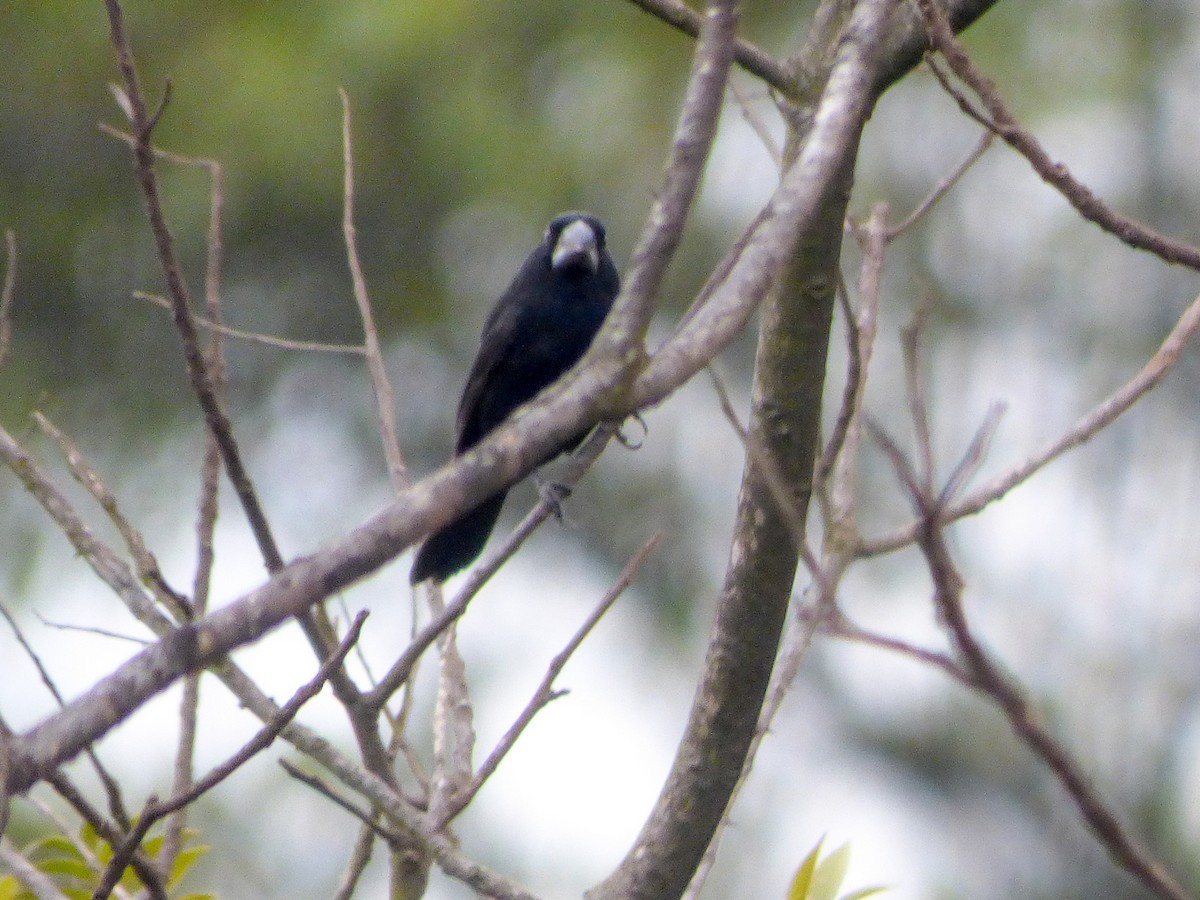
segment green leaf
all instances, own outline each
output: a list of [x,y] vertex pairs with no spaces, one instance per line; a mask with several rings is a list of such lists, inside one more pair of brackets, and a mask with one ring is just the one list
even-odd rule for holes
[[123,871],[118,884],[125,890],[131,894],[139,892],[144,886],[140,878],[137,874],[132,865],[127,865]]
[[87,847],[98,855],[102,846],[107,848],[107,843],[98,834],[90,823],[84,822],[80,829],[79,835],[82,841]]
[[83,861],[83,856],[70,839],[62,835],[53,834],[32,843],[25,848],[25,855],[33,859],[40,857],[66,857]]
[[838,891],[844,879],[849,864],[850,852],[848,842],[830,854],[820,862],[814,873],[809,893],[810,900],[836,900]]
[[176,900],[215,900],[216,895],[207,893],[189,893],[184,895],[180,895]]
[[168,887],[174,887],[197,860],[209,851],[210,846],[197,844],[185,848],[176,856],[168,881]]
[[843,896],[840,900],[864,900],[866,898],[880,894],[890,889],[885,886],[873,886],[856,890]]
[[21,885],[14,876],[10,875],[0,876],[0,900],[17,900],[22,890]]
[[822,837],[805,858],[792,879],[787,895],[787,900],[810,900],[810,889],[824,837]]
[[94,871],[88,864],[81,859],[75,859],[63,857],[55,857],[42,860],[37,863],[37,868],[47,874],[65,875],[76,878],[86,883],[94,879]]

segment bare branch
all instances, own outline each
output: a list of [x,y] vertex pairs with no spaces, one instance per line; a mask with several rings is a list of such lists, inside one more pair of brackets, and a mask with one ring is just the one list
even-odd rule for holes
[[[129,828],[129,820],[119,786],[116,780],[102,763],[93,749],[87,748],[86,753],[96,774],[104,789],[112,816],[122,828]],[[59,706],[66,705],[62,695],[43,662],[24,634],[18,623],[4,604],[0,603],[0,614],[6,621],[19,644],[35,667],[44,685]],[[6,731],[0,722],[0,731],[5,731],[3,768],[8,769],[8,744]],[[0,810],[1,819],[6,810]]]
[[[328,343],[296,340],[237,329],[200,316],[195,316],[196,325],[212,333],[232,338],[251,342],[278,349],[323,353],[354,355],[364,355],[366,351],[362,345],[332,344]],[[147,301],[168,310],[172,308],[169,299],[155,294],[143,291],[133,291],[133,297]]]
[[772,134],[767,123],[754,105],[750,96],[738,85],[737,80],[731,78],[729,82],[729,89],[744,119],[754,132],[778,170],[783,168],[783,152]]
[[397,438],[394,392],[388,379],[365,280],[358,254],[353,214],[354,204],[354,184],[350,105],[349,97],[344,88],[338,88],[343,110],[342,128],[344,179],[343,231],[355,299],[364,328],[364,346],[372,387],[375,394],[381,439],[393,488],[397,491],[407,487],[410,481]]
[[1117,816],[1091,784],[1068,750],[1050,734],[1018,684],[1005,673],[1004,668],[982,645],[969,627],[962,601],[963,582],[945,542],[941,512],[932,493],[922,493],[920,481],[894,442],[881,429],[872,430],[905,486],[921,523],[917,539],[934,583],[934,601],[940,617],[977,688],[1000,706],[1016,736],[1041,758],[1071,798],[1096,837],[1119,865],[1159,896],[1176,900],[1192,900],[1190,896],[1154,855],[1125,829]]
[[69,900],[68,896],[61,891],[52,879],[16,849],[9,839],[0,832],[0,858],[21,883],[25,887],[29,889],[39,900]]
[[160,611],[129,567],[114,550],[95,536],[69,501],[54,485],[32,457],[7,430],[0,426],[0,461],[10,469],[52,518],[58,527],[101,580],[108,585],[134,614],[161,636],[174,626]]
[[434,830],[439,831],[465,808],[495,771],[539,711],[564,693],[553,689],[553,685],[572,655],[630,584],[645,560],[662,538],[662,532],[655,532],[629,559],[616,581],[561,651],[553,658],[541,682],[526,706],[489,755],[464,791],[453,798],[448,807],[439,817],[434,818]]
[[[416,662],[441,633],[462,615],[473,598],[487,581],[517,550],[532,533],[552,514],[552,506],[544,499],[540,499],[500,546],[489,552],[482,563],[469,572],[454,600],[432,618],[413,639],[375,688],[364,696],[364,703],[379,710],[395,692],[407,681]],[[579,481],[595,461],[615,432],[615,426],[610,423],[601,423],[580,448],[573,453],[565,469],[559,473],[558,482],[569,488]]]
[[871,106],[876,53],[895,4],[889,0],[865,0],[857,5],[841,40],[811,127],[801,145],[795,140],[780,186],[744,241],[719,265],[720,279],[703,304],[661,348],[633,384],[633,393],[644,402],[653,401],[660,377],[666,382],[702,367],[767,296],[760,320],[751,446],[762,440],[767,457],[787,466],[789,503],[780,505],[762,474],[764,468],[748,455],[740,494],[735,538],[700,680],[671,772],[644,827],[617,870],[589,893],[592,900],[636,900],[679,895],[685,890],[723,814],[753,739],[783,626],[800,549],[778,541],[779,532],[787,527],[784,510],[805,504],[817,453],[818,412],[846,196],[861,126]]
[[816,466],[814,480],[816,488],[824,495],[827,480],[834,465],[843,451],[851,422],[860,402],[860,387],[864,374],[860,341],[859,324],[849,297],[848,287],[839,268],[836,298],[843,317],[847,348],[846,374],[836,420]]
[[[476,739],[473,710],[470,699],[464,662],[458,650],[456,636],[456,625],[452,621],[437,639],[439,652],[438,683],[433,722],[433,765],[430,781],[429,818],[431,822],[440,823],[447,821],[454,796],[465,790],[472,777],[474,748]],[[441,584],[432,583],[427,590],[431,612],[436,616],[444,612]],[[442,830],[439,824],[432,829]]]
[[[207,611],[215,558],[214,539],[219,508],[219,492],[221,472],[220,449],[211,430],[205,428],[196,527],[196,557],[190,606],[192,617],[204,615]],[[223,256],[222,213],[224,202],[224,169],[216,160],[181,160],[207,169],[210,179],[210,212],[207,261],[205,277],[205,304],[210,320],[219,325],[222,317],[220,290]],[[179,708],[180,723],[175,755],[172,794],[177,795],[189,790],[194,782],[194,763],[200,696],[200,674],[193,674],[184,679]],[[176,860],[184,845],[187,816],[187,808],[181,808],[168,816],[164,830],[164,839],[156,861],[168,882]],[[206,359],[216,390],[223,393],[227,379],[222,335],[216,332],[209,332]]]
[[[111,823],[92,805],[60,769],[52,773],[46,780],[98,834],[113,848],[119,845],[130,826],[127,821],[118,828]],[[153,900],[168,900],[158,872],[151,861],[141,851],[136,851],[129,860],[129,864],[134,870]]]
[[844,154],[855,145],[862,123],[875,98],[870,91],[873,71],[868,54],[873,53],[894,3],[890,1],[879,19],[873,18],[878,8],[872,4],[860,8],[872,11],[858,15],[841,47],[838,61],[828,78],[810,134],[797,158],[786,168],[779,185],[763,213],[717,268],[719,282],[706,287],[707,299],[654,355],[633,383],[632,391],[639,407],[659,402],[670,390],[669,385],[680,383],[704,367],[743,327],[776,277],[802,232],[811,223],[829,183],[844,162]]
[[894,652],[939,669],[963,686],[973,689],[980,688],[971,673],[944,653],[924,648],[894,637],[877,633],[859,626],[839,611],[832,616],[824,619],[819,626],[821,632],[832,637],[878,647]]
[[244,510],[268,570],[276,571],[282,567],[283,561],[250,478],[244,466],[230,422],[222,408],[199,342],[188,289],[174,246],[174,240],[164,214],[155,173],[151,134],[156,120],[148,114],[125,28],[123,11],[118,0],[106,0],[111,38],[122,77],[135,139],[133,150],[135,174],[143,195],[159,259],[168,288],[175,323],[180,336],[190,381],[208,425],[221,447],[223,462]]
[[[790,94],[793,90],[794,78],[787,68],[769,54],[747,41],[738,38],[734,46],[734,58],[738,65],[784,94]],[[703,27],[703,17],[679,0],[630,0],[634,5],[680,31],[694,38],[699,38]]]
[[1000,98],[995,85],[971,60],[962,45],[954,35],[950,22],[934,0],[916,0],[927,25],[931,42],[944,57],[954,72],[979,96],[988,115],[981,121],[1026,158],[1041,178],[1059,191],[1081,215],[1130,246],[1150,252],[1169,263],[1180,264],[1200,272],[1200,248],[1168,237],[1137,221],[1114,211],[1083,184],[1073,177],[1064,165],[1053,160],[1033,135],[1022,128]]
[[932,209],[942,199],[983,156],[990,147],[995,137],[994,131],[985,130],[974,148],[950,173],[940,180],[927,197],[921,201],[905,219],[888,229],[887,240],[891,242],[912,227]]
[[305,772],[284,759],[280,759],[279,764],[290,776],[311,788],[357,818],[365,828],[369,829],[376,835],[390,842],[398,840],[398,835],[376,822],[372,814],[361,810],[353,803],[342,796],[319,777]]
[[[1200,327],[1200,295],[1188,306],[1156,352],[1133,378],[1082,417],[1066,432],[1023,463],[940,512],[943,524],[977,513],[1027,480],[1037,471],[1075,447],[1087,442],[1154,388],[1171,369],[1186,346]],[[868,556],[890,552],[912,543],[918,535],[920,524],[914,523],[889,534],[863,542],[858,554]]]
[[594,344],[600,354],[609,353],[619,358],[639,350],[651,317],[661,281],[679,243],[715,136],[736,39],[737,4],[728,0],[713,0],[707,7],[699,33],[683,107],[662,179],[644,228],[632,252],[624,286]]
[[5,232],[6,260],[5,273],[2,287],[0,287],[0,366],[3,366],[8,354],[11,336],[11,312],[15,291],[17,251],[15,232],[8,228]]
[[97,900],[107,897],[120,878],[125,867],[151,827],[161,818],[188,805],[239,769],[251,758],[269,746],[305,704],[319,693],[334,670],[339,666],[356,642],[366,617],[365,611],[359,614],[347,632],[336,652],[325,661],[314,678],[299,689],[281,709],[276,717],[230,758],[212,770],[183,793],[162,802],[153,797],[148,800],[134,828],[114,852],[94,895]]
[[360,879],[370,861],[375,840],[376,834],[372,826],[364,823],[360,826],[359,833],[336,890],[333,896],[333,900],[351,900],[357,888]]
[[916,474],[920,480],[923,494],[932,495],[936,471],[928,407],[921,370],[920,347],[924,328],[928,320],[929,308],[927,300],[923,299],[914,312],[910,322],[901,330],[901,344],[903,353],[905,385],[907,394],[907,406],[910,413],[919,462]]
[[38,611],[34,609],[33,614],[43,626],[56,630],[91,634],[116,640],[134,643],[143,647],[148,646],[152,641],[144,638],[94,626],[85,626],[54,621],[46,618]]
[[169,585],[140,533],[124,515],[116,498],[107,487],[100,475],[87,461],[79,447],[47,417],[42,412],[35,412],[33,416],[35,423],[42,432],[55,443],[64,457],[75,480],[84,487],[106,514],[119,533],[133,559],[142,583],[152,590],[159,601],[180,621],[190,618],[192,613],[189,601]]

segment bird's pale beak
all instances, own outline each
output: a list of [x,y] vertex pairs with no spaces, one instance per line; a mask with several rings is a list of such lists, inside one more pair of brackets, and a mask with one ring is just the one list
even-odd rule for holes
[[551,257],[552,267],[557,270],[576,268],[585,268],[594,274],[599,268],[599,252],[596,236],[591,226],[582,219],[576,219],[562,230],[554,246]]

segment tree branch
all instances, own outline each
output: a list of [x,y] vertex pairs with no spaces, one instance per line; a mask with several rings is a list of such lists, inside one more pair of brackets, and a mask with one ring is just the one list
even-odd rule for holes
[[[786,67],[768,53],[746,40],[738,38],[733,45],[734,60],[746,71],[756,76],[782,93],[791,94],[794,78]],[[703,25],[703,17],[688,6],[678,0],[629,0],[636,6],[674,28],[693,38],[699,38]]]
[[[752,742],[779,641],[799,555],[795,542],[777,540],[787,530],[787,512],[805,509],[818,442],[819,409],[844,214],[859,134],[872,102],[875,55],[895,1],[869,0],[860,4],[848,24],[806,143],[797,151],[795,142],[779,189],[720,286],[657,355],[635,385],[635,393],[663,371],[657,367],[662,357],[685,370],[703,360],[700,348],[730,327],[735,331],[764,294],[774,286],[761,313],[753,407],[734,543],[701,680],[673,769],[643,830],[617,870],[587,895],[594,900],[657,900],[680,896],[686,888],[722,816]],[[783,506],[777,501],[756,455],[780,467],[794,493]]]
[[[1063,164],[1055,162],[1032,134],[1022,128],[1001,99],[995,85],[971,60],[962,45],[955,37],[951,23],[933,0],[917,0],[933,44],[944,57],[952,69],[982,100],[987,117],[971,116],[984,124],[1027,159],[1042,179],[1058,190],[1079,214],[1132,247],[1150,252],[1169,263],[1180,264],[1200,272],[1200,248],[1173,239],[1111,209],[1085,185],[1073,177]],[[964,111],[973,114],[961,97],[956,97]]]

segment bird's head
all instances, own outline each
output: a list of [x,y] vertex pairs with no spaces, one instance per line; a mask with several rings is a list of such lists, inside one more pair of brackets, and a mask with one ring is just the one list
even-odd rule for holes
[[582,213],[566,213],[553,219],[547,228],[546,242],[550,249],[551,268],[558,272],[596,274],[599,269],[605,244],[605,228],[595,217]]

